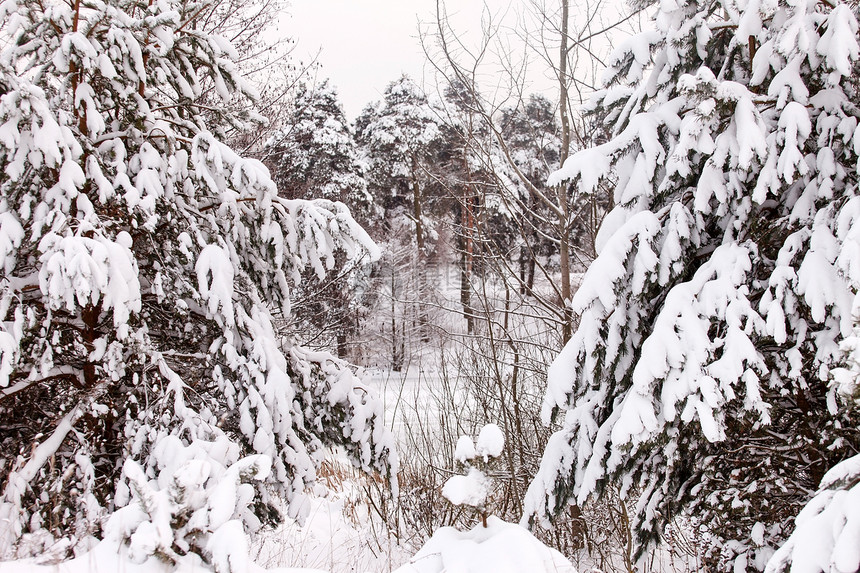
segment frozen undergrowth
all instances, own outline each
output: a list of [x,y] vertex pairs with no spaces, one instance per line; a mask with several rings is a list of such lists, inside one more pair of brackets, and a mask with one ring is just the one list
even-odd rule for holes
[[415,553],[417,547],[401,544],[370,506],[364,488],[367,478],[357,475],[345,459],[328,463],[324,467],[326,487],[319,487],[313,496],[309,496],[309,513],[304,525],[290,519],[275,529],[266,532],[258,538],[251,552],[256,563],[268,568],[284,567],[321,569],[331,572],[388,572],[405,562]]

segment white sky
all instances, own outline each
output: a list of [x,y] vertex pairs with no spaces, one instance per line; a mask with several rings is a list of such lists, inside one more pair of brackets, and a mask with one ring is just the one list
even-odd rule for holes
[[[387,84],[395,80],[404,72],[421,84],[426,70],[428,80],[432,75],[432,69],[426,60],[418,38],[418,21],[429,23],[434,21],[436,0],[293,0],[279,32],[297,40],[299,45],[294,53],[298,59],[305,61],[318,52],[321,65],[320,78],[328,77],[337,88],[348,118],[354,119],[367,103],[380,99]],[[479,30],[483,0],[447,0],[448,10],[458,30]],[[489,0],[490,10],[504,12],[512,2],[508,0]]]

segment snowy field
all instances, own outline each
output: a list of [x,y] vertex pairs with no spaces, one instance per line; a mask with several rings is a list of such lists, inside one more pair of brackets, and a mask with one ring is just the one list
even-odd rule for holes
[[439,387],[441,376],[437,368],[438,360],[425,360],[411,366],[403,372],[397,372],[376,368],[360,370],[359,377],[380,396],[385,405],[386,423],[395,434],[401,447],[405,447],[411,429],[415,429],[416,424],[421,424],[423,430],[432,432],[434,422],[438,420],[444,407]]

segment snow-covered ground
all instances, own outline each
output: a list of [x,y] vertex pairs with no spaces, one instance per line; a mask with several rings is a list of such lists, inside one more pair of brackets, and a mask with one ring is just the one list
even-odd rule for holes
[[380,521],[372,517],[369,508],[363,499],[364,493],[353,483],[344,482],[345,490],[330,493],[325,497],[312,497],[309,516],[303,527],[290,519],[276,529],[265,533],[258,541],[251,553],[257,564],[269,568],[287,567],[320,569],[326,571],[387,572],[407,561],[414,552],[414,548],[401,546]]
[[[194,554],[190,554],[173,566],[152,556],[142,563],[136,563],[129,557],[127,547],[113,542],[105,541],[95,546],[92,550],[72,560],[56,564],[38,564],[33,560],[23,560],[0,563],[0,573],[209,573],[213,571]],[[314,573],[324,573],[323,571],[306,568],[277,568],[265,569],[254,563],[249,561],[242,573]]]
[[358,376],[382,398],[386,415],[386,425],[391,428],[401,445],[404,445],[410,427],[419,422],[432,421],[437,420],[442,407],[440,399],[439,386],[441,374],[438,370],[438,356],[434,359],[424,357],[400,373],[386,369],[376,368],[364,369]]

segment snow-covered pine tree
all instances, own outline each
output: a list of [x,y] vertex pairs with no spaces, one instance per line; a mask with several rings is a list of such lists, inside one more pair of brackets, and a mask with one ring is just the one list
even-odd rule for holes
[[355,211],[362,212],[372,210],[373,202],[367,188],[355,143],[347,120],[335,89],[328,80],[315,85],[303,83],[298,86],[289,116],[284,120],[284,124],[267,144],[266,156],[273,167],[273,176],[281,195],[290,199],[319,197],[343,202]]
[[491,127],[480,112],[483,99],[477,88],[456,77],[449,79],[443,91],[443,98],[439,105],[444,113],[441,131],[440,163],[444,170],[446,195],[453,208],[453,230],[458,258],[460,301],[469,334],[475,331],[477,317],[476,310],[481,305],[472,298],[478,282],[475,277],[483,274],[488,258],[492,258],[494,252],[511,252],[515,231],[512,222],[515,212],[506,205],[500,194],[511,180],[495,172],[500,159]]
[[[560,130],[551,102],[543,96],[531,95],[528,100],[519,106],[503,109],[500,124],[501,134],[509,149],[511,159],[529,182],[548,195],[544,186],[551,170],[558,165],[561,145]],[[552,241],[543,238],[552,215],[533,193],[512,173],[506,175],[505,190],[515,195],[506,201],[518,214],[515,218],[520,242],[519,265],[520,293],[532,292],[534,286],[537,257],[549,256],[558,251]],[[504,158],[494,162],[499,172],[506,167]]]
[[[840,573],[860,570],[860,453],[834,466],[826,473],[815,495],[797,516],[795,530],[769,561],[766,568],[766,573]],[[855,300],[855,326],[853,334],[845,339],[841,345],[847,356],[846,367],[834,369],[832,382],[844,405],[856,407],[860,402],[860,295]],[[858,226],[853,232],[856,241],[860,232]]]
[[385,292],[387,300],[381,309],[386,324],[384,328],[393,368],[399,370],[411,353],[410,342],[412,335],[426,343],[429,336],[430,312],[434,295],[429,265],[438,239],[439,206],[440,188],[436,158],[440,141],[438,112],[431,105],[419,86],[408,76],[404,75],[387,85],[382,100],[367,105],[355,122],[356,139],[361,147],[367,167],[368,184],[383,213],[377,235],[385,242],[384,255],[379,266],[379,292]]
[[856,240],[860,207],[857,172],[860,137],[857,106],[860,49],[856,14],[847,4],[813,0],[773,1],[691,0],[661,2],[654,16],[655,29],[633,37],[615,53],[605,86],[592,104],[609,129],[607,142],[574,154],[550,180],[575,185],[588,193],[607,180],[614,185],[614,205],[598,236],[599,257],[589,269],[571,304],[580,317],[577,332],[550,368],[544,416],[547,421],[562,412],[562,425],[546,448],[540,472],[530,486],[525,519],[545,523],[571,501],[583,503],[613,482],[635,505],[635,540],[640,558],[674,516],[686,514],[700,527],[710,563],[720,570],[762,570],[774,547],[788,535],[792,519],[829,468],[860,449],[856,410],[837,407],[836,391],[827,384],[830,369],[840,360],[839,341],[852,331],[852,298],[860,283],[860,253]]
[[[359,160],[357,147],[335,88],[325,79],[319,84],[300,83],[283,124],[265,145],[264,161],[271,166],[279,195],[289,199],[306,199],[318,197],[345,203],[356,218],[366,224],[378,218],[378,208],[368,190],[363,163]],[[341,255],[335,259],[341,272],[322,281],[304,280],[295,294],[296,299],[304,302],[294,313],[298,330],[312,331],[315,342],[337,347],[339,357],[347,357],[348,343],[357,331],[362,307],[357,287],[368,281],[370,259],[348,261]],[[306,274],[314,275],[310,268]]]
[[0,19],[10,40],[0,55],[0,261],[0,484],[0,552],[42,553],[60,537],[58,549],[74,548],[100,532],[105,517],[118,508],[128,509],[111,530],[142,558],[153,553],[169,559],[195,552],[207,560],[225,558],[219,541],[275,519],[272,493],[285,498],[290,515],[301,515],[305,490],[312,482],[325,445],[342,445],[360,467],[393,476],[397,464],[392,439],[382,423],[382,407],[343,364],[324,353],[312,353],[277,335],[272,315],[290,313],[290,284],[308,266],[322,277],[331,269],[336,246],[353,256],[376,253],[376,247],[341,203],[281,199],[263,164],[239,156],[212,134],[236,119],[198,102],[209,88],[226,101],[255,95],[236,70],[234,50],[226,40],[206,32],[206,21],[217,2],[189,0],[88,0],[84,2],[6,2],[0,3]]
[[422,251],[433,241],[432,225],[425,215],[427,208],[425,203],[429,197],[428,188],[433,180],[429,175],[429,168],[434,151],[433,145],[439,141],[439,118],[420,89],[409,77],[405,75],[388,85],[380,102],[367,106],[356,121],[356,137],[365,150],[368,166],[368,176],[371,187],[381,202],[387,217],[401,209],[409,207],[406,216],[412,216],[417,246]]

